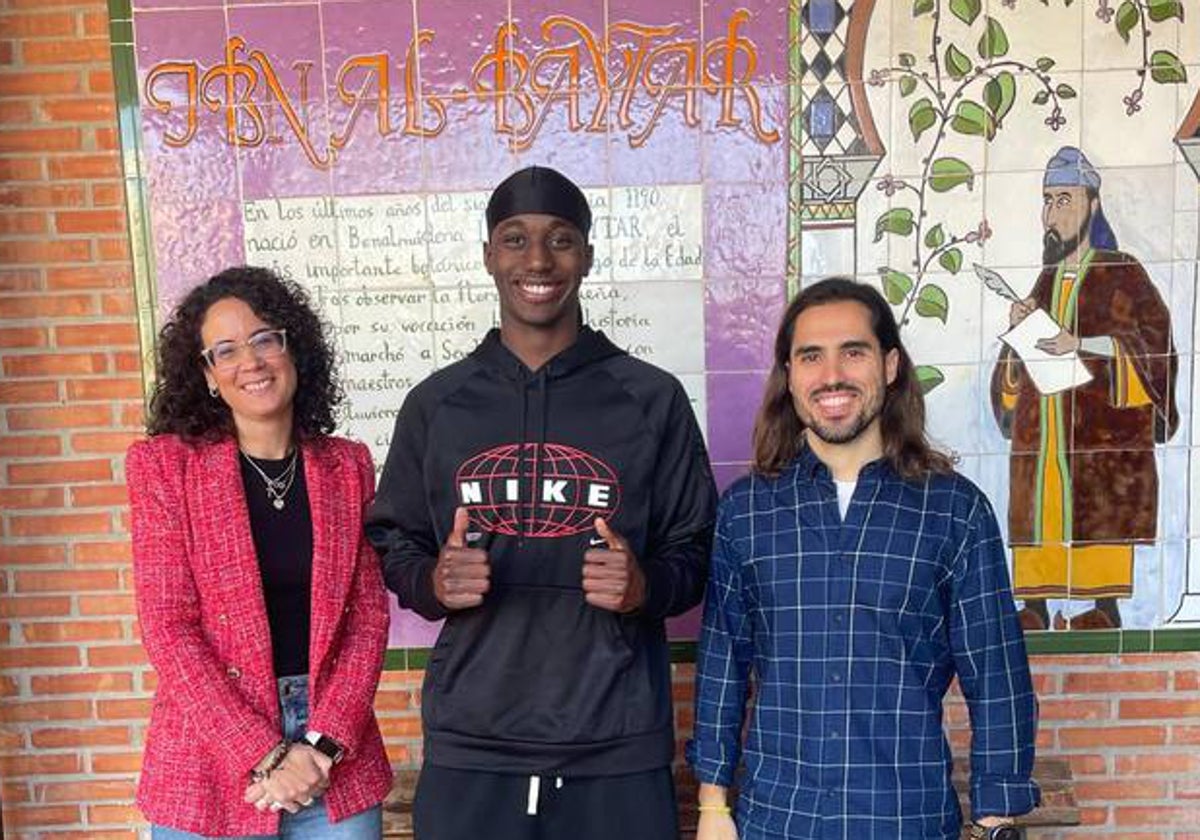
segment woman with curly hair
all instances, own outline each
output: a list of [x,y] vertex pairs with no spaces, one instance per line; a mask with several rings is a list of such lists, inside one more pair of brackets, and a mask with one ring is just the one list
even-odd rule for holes
[[374,494],[374,471],[366,446],[331,436],[342,393],[334,377],[334,353],[302,288],[264,269],[240,266],[215,275],[187,295],[161,331],[147,439],[133,444],[127,457],[138,612],[145,649],[159,677],[137,799],[152,825],[153,840],[205,837],[380,838],[381,802],[391,786],[391,771],[372,706],[386,643],[388,615],[378,558],[363,536],[362,514]]

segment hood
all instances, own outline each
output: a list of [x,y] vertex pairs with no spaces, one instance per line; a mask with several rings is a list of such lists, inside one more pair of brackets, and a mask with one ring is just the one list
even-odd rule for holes
[[513,382],[524,382],[535,376],[542,376],[549,380],[560,379],[583,367],[625,353],[602,333],[583,324],[575,342],[552,358],[536,371],[529,370],[521,360],[502,343],[499,328],[491,329],[476,349],[471,353],[471,357],[488,369]]

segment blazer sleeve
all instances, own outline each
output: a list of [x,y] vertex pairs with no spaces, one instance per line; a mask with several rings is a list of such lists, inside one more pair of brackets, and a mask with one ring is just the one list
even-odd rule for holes
[[[387,642],[389,616],[380,562],[364,531],[360,527],[357,538],[356,561],[351,587],[345,602],[346,616],[333,666],[322,679],[323,684],[309,717],[308,728],[334,739],[350,754],[354,752],[373,717],[373,702],[380,676]],[[359,486],[358,498],[364,515],[374,496],[374,467],[367,447],[361,444],[353,444],[353,454]]]
[[202,631],[200,600],[191,569],[183,487],[183,472],[166,447],[151,441],[133,443],[127,454],[126,472],[131,511],[132,547],[137,609],[144,648],[159,677],[161,689],[180,707],[192,730],[206,733],[207,741],[220,744],[224,755],[240,770],[247,774],[280,739],[278,728],[246,703]]

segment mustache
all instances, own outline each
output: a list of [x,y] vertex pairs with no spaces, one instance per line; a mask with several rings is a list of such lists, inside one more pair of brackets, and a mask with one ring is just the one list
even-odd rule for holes
[[856,386],[848,382],[837,382],[823,386],[811,392],[811,396],[815,398],[827,393],[831,393],[841,391],[847,391],[856,394],[861,394],[861,390]]

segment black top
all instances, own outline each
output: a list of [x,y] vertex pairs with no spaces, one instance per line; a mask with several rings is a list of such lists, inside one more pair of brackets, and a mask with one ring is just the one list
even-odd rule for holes
[[[683,388],[674,377],[624,353],[601,334],[583,326],[577,342],[533,372],[505,347],[494,330],[467,359],[442,369],[410,391],[399,414],[379,488],[366,522],[367,535],[384,556],[385,579],[402,605],[427,618],[447,619],[428,661],[422,705],[426,762],[451,768],[537,775],[605,776],[669,767],[675,750],[669,654],[663,620],[697,605],[703,595],[717,497],[699,428]],[[593,521],[601,515],[627,540],[646,578],[645,602],[635,614],[621,615],[587,605],[582,592],[583,556],[599,541]],[[466,508],[490,560],[490,588],[479,607],[447,613],[434,596],[431,573],[459,506]]]
[[[308,674],[308,664],[313,543],[311,518],[302,458],[298,452],[294,481],[284,498],[284,507],[276,510],[267,494],[264,481],[241,454],[239,461],[262,583],[271,637],[275,677]],[[281,460],[255,459],[255,463],[269,477],[276,478],[284,472],[291,460],[290,456]]]

